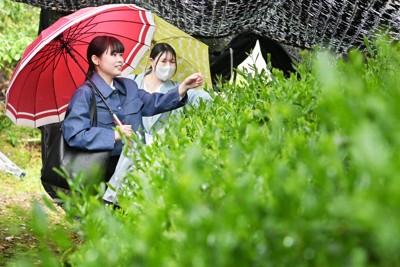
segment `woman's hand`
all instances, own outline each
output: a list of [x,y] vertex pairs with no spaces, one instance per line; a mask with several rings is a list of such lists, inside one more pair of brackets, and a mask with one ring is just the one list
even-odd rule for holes
[[189,89],[194,88],[201,86],[204,80],[204,78],[202,74],[200,73],[194,73],[185,79],[179,86],[179,93],[180,97],[184,97],[186,93]]
[[[122,126],[117,126],[123,134],[124,134],[129,137],[130,136],[131,136],[133,132],[132,127],[131,125],[120,125]],[[115,141],[117,141],[121,140],[121,135],[120,137],[119,131],[115,131]]]

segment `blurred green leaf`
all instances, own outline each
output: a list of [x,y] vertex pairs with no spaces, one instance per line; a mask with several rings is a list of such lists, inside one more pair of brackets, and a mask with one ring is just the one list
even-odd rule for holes
[[340,59],[326,52],[305,53],[303,61],[296,66],[298,74],[285,79],[279,71],[272,70],[272,76],[266,72],[241,72],[242,78],[235,84],[221,84],[220,93],[212,93],[214,99],[211,104],[183,110],[179,115],[171,118],[163,136],[155,136],[152,146],[138,146],[136,153],[131,153],[134,166],[126,175],[124,188],[120,196],[121,210],[105,206],[100,202],[105,185],[99,185],[95,196],[80,186],[77,180],[70,197],[65,195],[67,215],[80,215],[76,230],[85,241],[68,256],[68,262],[74,266],[356,266],[398,266],[400,262],[399,249],[400,193],[399,165],[400,133],[400,50],[400,44],[377,40],[373,42],[374,53],[370,58],[358,51],[351,51],[346,59]]

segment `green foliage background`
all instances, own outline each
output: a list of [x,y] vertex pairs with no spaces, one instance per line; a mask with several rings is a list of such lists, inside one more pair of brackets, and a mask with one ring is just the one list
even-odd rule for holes
[[30,42],[32,42],[38,33],[39,17],[40,9],[32,7],[32,6],[15,2],[10,0],[0,0],[0,68],[2,73],[8,78],[16,64],[20,59],[23,52]]
[[[9,0],[0,0],[0,87],[0,100],[5,100],[1,98],[7,88],[7,84],[12,72],[19,61],[26,47],[37,37],[39,25],[39,19],[40,9],[26,4],[19,3]],[[22,142],[22,136],[32,138],[36,138],[40,137],[40,133],[38,129],[34,129],[25,127],[18,127],[13,124],[10,119],[5,116],[5,108],[0,101],[0,137],[10,144],[14,147],[18,147]],[[19,165],[26,161],[17,157],[16,161]],[[8,151],[10,148],[3,144],[2,151]]]
[[[66,210],[83,242],[77,246],[51,234],[39,219],[46,216],[37,206],[33,214],[39,236],[51,243],[63,241],[65,252],[61,260],[49,252],[49,243],[43,242],[43,253],[36,257],[49,266],[59,266],[66,262],[74,266],[400,266],[400,230],[398,224],[400,217],[400,161],[399,157],[400,139],[400,88],[400,46],[381,39],[369,51],[370,57],[366,58],[359,52],[351,52],[346,60],[338,60],[324,51],[305,56],[304,62],[297,67],[299,75],[285,79],[281,73],[274,70],[272,79],[263,72],[254,74],[242,73],[244,79],[239,85],[222,84],[222,94],[215,94],[213,104],[189,110],[171,123],[164,138],[157,138],[153,146],[141,146],[136,166],[127,176],[127,185],[120,199],[121,210],[113,210],[79,187],[79,178],[74,185],[75,190],[72,198],[66,198]],[[101,196],[104,185],[98,187]]]

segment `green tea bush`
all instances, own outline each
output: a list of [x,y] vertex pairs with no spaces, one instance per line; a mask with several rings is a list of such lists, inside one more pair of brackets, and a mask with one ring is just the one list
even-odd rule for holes
[[188,109],[171,122],[165,137],[156,137],[152,146],[141,146],[136,168],[129,171],[126,178],[127,185],[120,199],[121,210],[113,210],[100,204],[94,197],[74,200],[80,205],[84,202],[88,207],[80,216],[79,231],[84,241],[69,256],[67,261],[74,266],[398,266],[400,246],[399,208],[400,202],[400,163],[398,152],[400,148],[400,75],[400,45],[390,45],[384,41],[378,41],[368,58],[353,50],[346,60],[335,58],[324,51],[305,56],[304,62],[297,67],[298,74],[285,79],[279,71],[273,70],[272,78],[262,72],[255,75],[243,73],[243,81],[235,86],[224,84],[211,105],[202,105],[197,109]]

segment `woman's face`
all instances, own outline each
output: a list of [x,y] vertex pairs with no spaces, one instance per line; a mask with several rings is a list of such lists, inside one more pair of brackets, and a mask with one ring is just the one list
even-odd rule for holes
[[155,58],[156,59],[150,59],[152,60],[151,65],[152,63],[152,69],[155,70],[157,66],[168,66],[177,68],[176,67],[176,60],[171,52],[164,52],[166,53],[162,53]]
[[160,81],[165,81],[170,79],[174,74],[176,70],[176,61],[172,52],[167,52],[162,54],[162,53],[153,60],[152,61],[152,68],[155,75]]
[[122,53],[113,53],[111,54],[112,49],[108,48],[100,57],[93,55],[92,58],[93,63],[95,64],[96,70],[103,79],[110,84],[113,78],[114,78],[120,75],[121,73],[124,61],[122,55]]

